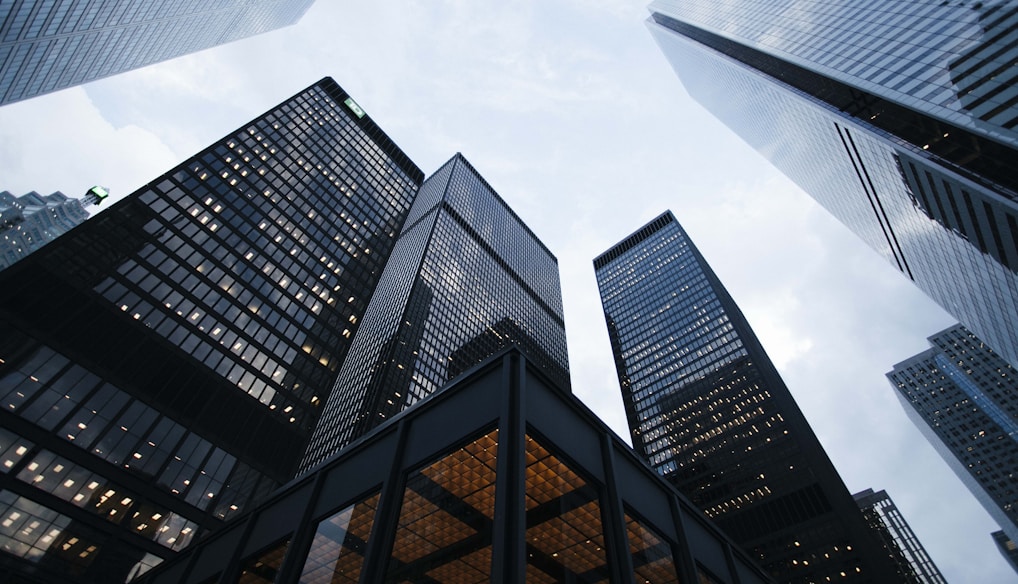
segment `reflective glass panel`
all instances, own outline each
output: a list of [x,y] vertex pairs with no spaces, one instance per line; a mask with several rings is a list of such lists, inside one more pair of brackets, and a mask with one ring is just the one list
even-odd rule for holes
[[289,540],[284,540],[257,554],[252,555],[244,561],[241,574],[238,580],[238,584],[273,584],[289,545]]
[[526,578],[528,583],[600,583],[609,581],[609,576],[597,489],[582,478],[535,440],[528,435],[526,449],[526,549],[527,559]]
[[626,520],[627,532],[634,570],[634,583],[639,584],[678,584],[677,571],[669,543],[655,531],[645,524],[626,514]]
[[363,564],[365,551],[380,494],[376,493],[363,501],[349,506],[319,523],[316,533],[299,581],[302,584],[356,584],[359,580]]
[[93,561],[100,546],[97,538],[88,534],[84,528],[72,529],[70,518],[32,501],[9,492],[0,492],[0,547],[3,551],[32,562],[64,570],[70,574],[80,575]]
[[494,500],[497,436],[496,429],[411,475],[407,482],[397,531],[387,574],[386,582],[420,581],[465,584],[490,582],[492,524],[494,516]]

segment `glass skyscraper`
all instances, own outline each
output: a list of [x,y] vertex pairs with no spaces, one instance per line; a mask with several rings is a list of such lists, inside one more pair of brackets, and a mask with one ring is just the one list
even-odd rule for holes
[[887,374],[907,414],[1012,541],[1018,541],[1018,372],[977,337],[959,324],[929,337],[932,348],[898,364]]
[[87,207],[98,204],[109,194],[101,187],[95,187],[87,193],[84,199],[69,198],[60,191],[44,196],[33,191],[19,197],[15,197],[7,191],[0,192],[0,271],[33,252],[85,221],[90,216]]
[[56,241],[0,273],[0,573],[37,574],[42,581],[120,582],[188,545],[198,535],[216,527],[292,477],[423,178],[423,174],[334,81],[325,78],[218,141]]
[[648,27],[691,96],[762,154],[944,308],[1014,364],[1018,364],[1018,252],[1018,125],[1018,1],[973,2],[841,0],[826,2],[783,0],[658,0],[652,3]]
[[0,105],[66,88],[296,23],[314,0],[221,0],[214,2],[198,0],[5,0],[0,3]]
[[870,488],[853,495],[866,520],[879,535],[893,556],[898,559],[898,570],[904,580],[921,584],[947,584],[947,582],[900,511],[886,492],[882,490],[875,492]]
[[666,212],[593,260],[634,449],[734,539],[779,582],[899,582],[889,558],[863,521],[863,516],[738,307],[670,212]]
[[446,382],[509,344],[517,346],[561,388],[569,390],[569,379],[559,272],[556,258],[459,153],[428,178],[422,186],[364,318],[301,467],[303,473],[387,419],[435,392]]

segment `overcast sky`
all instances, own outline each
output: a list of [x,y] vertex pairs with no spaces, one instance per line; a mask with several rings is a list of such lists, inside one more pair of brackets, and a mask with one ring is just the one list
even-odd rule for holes
[[15,193],[60,191],[76,197],[96,183],[123,197],[217,139],[324,76],[332,76],[428,175],[459,150],[560,259],[574,393],[628,441],[628,434],[591,260],[664,210],[671,209],[742,308],[851,491],[887,489],[950,583],[1014,582],[1016,576],[997,552],[988,533],[998,528],[908,420],[884,375],[893,365],[928,347],[925,339],[954,321],[685,94],[645,27],[646,0],[568,0],[355,2],[320,0],[296,26],[79,87],[0,108],[0,189]]

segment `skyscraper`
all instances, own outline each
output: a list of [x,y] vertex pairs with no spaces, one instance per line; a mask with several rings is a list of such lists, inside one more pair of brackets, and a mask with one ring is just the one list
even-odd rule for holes
[[697,505],[780,582],[895,582],[895,570],[864,522],[864,518],[743,315],[671,213],[666,212],[593,260],[635,451]]
[[898,560],[898,571],[904,581],[920,584],[947,584],[947,582],[889,495],[883,490],[875,492],[870,488],[853,495],[866,520],[878,534],[891,555]]
[[83,199],[70,198],[58,191],[45,197],[33,191],[17,198],[7,191],[0,192],[0,271],[50,242],[86,220],[89,215],[87,207],[99,204],[109,193],[100,187],[95,187],[88,191]]
[[1013,1],[974,2],[839,0],[833,2],[741,0],[657,0],[651,4],[650,30],[691,96],[750,144],[944,308],[1014,364],[1018,362],[1018,179],[1012,169],[1018,164],[1018,106],[1015,25],[1018,21],[1018,5]]
[[0,4],[0,105],[25,99],[109,76],[296,23],[314,0],[223,0],[216,2],[153,0],[11,0]]
[[929,337],[932,348],[898,364],[887,374],[907,414],[1012,541],[1018,541],[1018,372],[977,337],[959,324]]
[[424,182],[362,322],[301,468],[306,471],[393,415],[432,394],[452,378],[505,346],[516,345],[559,386],[569,389],[568,364],[557,259],[464,158],[458,153]]
[[325,78],[218,141],[60,239],[0,273],[0,550],[0,572],[38,573],[43,581],[123,582],[126,577],[186,546],[197,535],[218,525],[291,478],[424,175],[335,82]]

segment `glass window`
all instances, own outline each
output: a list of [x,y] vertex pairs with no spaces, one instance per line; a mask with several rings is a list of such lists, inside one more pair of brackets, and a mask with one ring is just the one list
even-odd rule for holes
[[598,491],[534,439],[528,435],[526,450],[526,533],[527,555],[526,578],[528,582],[608,583],[609,574],[605,550]]
[[0,428],[0,473],[6,473],[18,463],[32,447],[33,443],[10,431]]
[[71,526],[71,519],[37,503],[9,492],[0,492],[0,549],[34,563],[57,567],[72,575],[79,575],[91,564],[100,548],[97,538],[87,534],[80,525],[75,531]]
[[474,583],[490,581],[492,524],[494,516],[495,469],[497,450],[497,429],[479,438],[411,475],[407,481],[391,558],[385,582],[426,581]]
[[637,520],[627,513],[625,517],[627,532],[634,571],[634,581],[638,584],[648,583],[661,584],[678,584],[677,572],[670,544],[654,530],[642,522]]
[[375,494],[360,502],[349,506],[319,523],[313,542],[299,580],[300,584],[356,584],[359,580],[363,564],[366,545],[371,531],[379,494]]
[[238,584],[273,584],[289,545],[289,540],[284,540],[263,551],[253,555],[244,560]]

